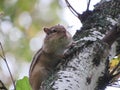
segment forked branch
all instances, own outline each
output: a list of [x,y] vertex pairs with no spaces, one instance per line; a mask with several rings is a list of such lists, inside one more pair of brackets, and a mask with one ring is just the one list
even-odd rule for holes
[[71,12],[77,17],[81,16],[80,15],[70,4],[68,1],[69,0],[65,0],[66,3]]
[[81,14],[76,11],[70,4],[68,1],[69,0],[65,0],[66,3],[71,12],[82,22],[84,22],[86,19],[87,21],[87,19],[92,13],[93,12],[89,10],[89,8],[91,0],[89,0],[87,4],[87,8],[86,11],[85,11]]

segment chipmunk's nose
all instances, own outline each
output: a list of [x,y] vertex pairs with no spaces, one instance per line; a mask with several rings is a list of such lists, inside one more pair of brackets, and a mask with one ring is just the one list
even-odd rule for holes
[[62,32],[66,37],[66,31],[62,31]]
[[61,31],[65,34],[66,34],[66,31]]

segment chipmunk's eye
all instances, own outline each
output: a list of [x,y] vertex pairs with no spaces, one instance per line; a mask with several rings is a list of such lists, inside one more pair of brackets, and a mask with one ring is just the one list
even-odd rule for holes
[[53,29],[52,32],[53,33],[57,32],[57,30],[55,29]]

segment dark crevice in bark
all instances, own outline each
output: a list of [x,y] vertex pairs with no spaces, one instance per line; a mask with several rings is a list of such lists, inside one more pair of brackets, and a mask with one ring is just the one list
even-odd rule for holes
[[97,81],[98,85],[95,89],[96,90],[105,90],[106,86],[108,86],[109,82],[110,82],[109,69],[109,58],[107,58],[106,61],[105,66],[106,64],[106,66],[103,76],[99,77],[98,82]]

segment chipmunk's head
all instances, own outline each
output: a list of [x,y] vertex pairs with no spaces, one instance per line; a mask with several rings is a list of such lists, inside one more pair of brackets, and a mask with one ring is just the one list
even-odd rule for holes
[[71,34],[67,31],[66,30],[64,27],[65,26],[59,25],[55,25],[55,26],[48,28],[44,28],[44,33],[45,31],[46,35],[44,42],[44,45],[42,46],[45,46],[44,49],[49,49],[50,53],[51,51],[54,52],[58,52],[60,50],[61,52],[63,48],[64,49],[72,42],[72,38]]
[[66,29],[61,25],[57,25],[53,26],[49,28],[44,28],[44,32],[46,33],[46,37],[50,37],[49,38],[54,36],[59,37],[63,35],[64,36],[66,36]]

